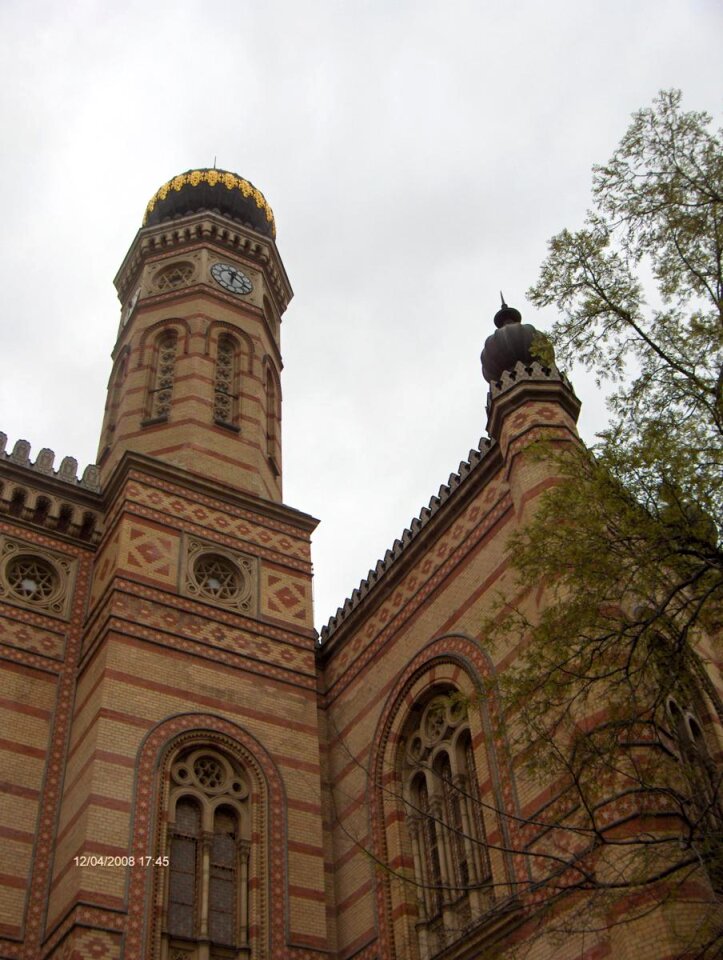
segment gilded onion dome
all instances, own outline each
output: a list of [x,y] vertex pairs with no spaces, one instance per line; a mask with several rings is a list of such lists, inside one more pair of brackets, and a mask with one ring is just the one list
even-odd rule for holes
[[167,182],[157,191],[148,203],[143,221],[143,226],[152,226],[168,220],[205,210],[217,211],[224,215],[236,220],[273,239],[276,233],[273,213],[263,194],[248,181],[234,173],[217,169],[202,168],[188,171],[178,175]]

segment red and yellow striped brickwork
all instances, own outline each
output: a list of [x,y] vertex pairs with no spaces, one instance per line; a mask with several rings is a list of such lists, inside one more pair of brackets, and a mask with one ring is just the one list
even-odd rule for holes
[[[479,802],[478,827],[489,848],[473,868],[483,875],[476,906],[511,899],[533,877],[530,856],[559,842],[528,823],[538,811],[561,804],[554,782],[542,789],[527,779],[500,722],[491,682],[516,657],[516,646],[491,649],[480,629],[499,593],[533,614],[544,594],[518,596],[507,562],[507,544],[556,478],[550,461],[527,455],[530,444],[544,436],[557,443],[578,442],[575,425],[579,404],[561,375],[532,367],[493,387],[488,428],[495,440],[480,445],[318,637],[313,627],[311,541],[316,520],[282,504],[280,421],[280,322],[292,292],[270,231],[258,232],[240,215],[261,196],[246,182],[208,172],[179,177],[164,188],[168,205],[138,234],[115,280],[123,306],[97,465],[77,479],[69,457],[56,472],[46,449],[31,464],[24,440],[0,460],[0,959],[8,960],[424,960],[436,954],[433,928],[421,925],[414,876],[419,850],[400,771],[423,707],[440,691],[459,691],[467,705],[463,764]],[[195,926],[188,936],[170,931],[169,851],[177,834],[173,801],[185,759],[201,748],[216,752],[237,773],[236,794],[247,798],[234,851],[245,895],[237,898],[237,946],[219,945],[208,933],[208,903],[187,905]],[[519,910],[496,913],[480,925],[459,914],[467,932],[442,952],[445,960],[513,959],[521,943],[529,960],[673,960],[679,931],[697,922],[672,901],[637,920],[559,942],[532,928]],[[201,183],[218,190],[248,188],[228,209],[187,209],[184,192]],[[200,837],[200,885],[209,890],[214,832],[206,826]]]

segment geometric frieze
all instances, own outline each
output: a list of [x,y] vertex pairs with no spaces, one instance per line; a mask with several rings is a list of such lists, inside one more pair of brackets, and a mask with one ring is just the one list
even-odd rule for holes
[[309,578],[298,577],[285,570],[264,565],[261,574],[261,611],[262,615],[284,620],[290,623],[307,627],[312,627],[311,585]]
[[263,551],[280,553],[290,565],[299,566],[301,560],[305,568],[310,560],[309,540],[301,532],[290,525],[267,519],[262,525],[255,521],[248,512],[235,509],[198,494],[190,501],[179,488],[157,480],[152,488],[144,483],[130,483],[126,490],[127,495],[135,504],[144,504],[155,511],[162,511],[158,517],[160,523],[168,513],[177,520],[206,527],[225,535],[249,542]]
[[184,535],[180,576],[179,589],[182,594],[223,608],[253,616],[257,615],[258,603],[258,560],[252,557],[216,543],[204,540],[196,536]]
[[68,618],[77,563],[54,551],[2,535],[0,539],[0,600],[26,609],[30,609],[57,617]]
[[[435,591],[443,584],[457,564],[467,556],[504,515],[508,508],[506,488],[496,479],[488,483],[481,494],[467,507],[449,533],[441,538],[434,548],[429,548],[424,558],[401,579],[396,590],[365,622],[363,635],[358,633],[352,642],[346,644],[326,666],[326,676],[330,689],[338,682],[348,683],[359,669],[370,660],[391,635],[400,630],[409,619],[430,600]],[[476,587],[470,583],[465,589],[471,591]],[[458,583],[464,587],[465,580],[459,579]]]
[[[142,640],[156,638],[160,629],[166,635],[173,635],[172,645],[177,650],[186,652],[200,658],[207,657],[231,667],[238,667],[241,662],[238,658],[244,658],[246,669],[253,669],[252,661],[260,661],[263,675],[278,680],[287,680],[290,671],[296,674],[297,682],[310,685],[315,690],[315,665],[314,652],[307,640],[302,645],[293,642],[294,636],[284,629],[265,626],[258,632],[240,627],[234,612],[220,609],[216,615],[184,600],[182,606],[160,605],[150,596],[146,597],[124,592],[115,596],[108,610],[110,616],[120,618],[123,622],[120,628],[125,635]],[[92,645],[99,633],[87,637],[88,646]]]
[[65,644],[65,637],[62,633],[58,633],[23,622],[12,620],[8,617],[3,617],[2,628],[0,632],[0,643],[9,646],[41,654],[60,661],[63,657]]

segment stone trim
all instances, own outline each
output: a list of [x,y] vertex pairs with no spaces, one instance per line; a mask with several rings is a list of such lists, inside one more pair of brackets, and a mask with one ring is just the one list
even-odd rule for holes
[[99,473],[97,465],[91,464],[85,467],[80,481],[77,476],[78,463],[75,458],[68,456],[64,457],[57,472],[53,467],[55,456],[54,451],[49,448],[43,448],[36,457],[35,461],[31,463],[30,458],[31,445],[28,441],[20,439],[15,442],[11,453],[6,453],[7,436],[4,432],[0,432],[0,462],[9,461],[17,465],[36,472],[94,492],[101,492]]
[[529,365],[525,365],[522,361],[518,361],[512,369],[504,371],[499,380],[491,382],[487,399],[486,409],[489,415],[492,403],[497,397],[511,389],[522,381],[534,381],[541,382],[556,381],[562,383],[574,396],[574,390],[567,376],[554,365],[544,366],[536,360]]
[[[35,544],[0,535],[0,599],[12,605],[68,620],[69,618],[77,563],[61,554]],[[9,578],[9,573],[13,562],[24,557],[38,561],[51,569],[54,582],[52,588],[46,596],[35,599],[29,597],[25,599],[12,589]]]
[[437,496],[432,496],[427,507],[423,507],[418,515],[411,522],[409,528],[405,529],[400,539],[396,539],[391,547],[362,581],[320,631],[319,646],[326,644],[337,630],[390,569],[394,563],[417,537],[442,506],[475,470],[493,447],[493,441],[483,437],[480,441],[477,449],[470,450],[467,461],[460,461],[457,473],[451,474],[447,483],[440,486]]
[[178,248],[180,257],[190,247],[212,245],[221,250],[228,250],[248,258],[257,265],[266,275],[279,312],[283,312],[294,295],[274,241],[222,215],[204,211],[171,222],[149,227],[141,227],[114,280],[121,302],[125,302],[130,295],[139,270],[144,260],[158,253],[165,253]]

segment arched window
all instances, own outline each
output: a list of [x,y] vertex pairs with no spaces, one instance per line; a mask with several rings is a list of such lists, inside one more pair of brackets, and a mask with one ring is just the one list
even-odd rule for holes
[[116,427],[121,398],[122,388],[126,380],[130,350],[126,347],[117,364],[112,379],[112,386],[110,390],[108,401],[107,430],[108,437],[106,442],[109,442],[110,435],[114,432]]
[[147,419],[152,420],[166,419],[170,412],[174,381],[178,339],[176,331],[170,330],[162,334],[158,341],[153,375],[148,404]]
[[700,721],[692,704],[682,705],[672,696],[667,699],[667,717],[675,753],[682,766],[688,786],[687,805],[692,813],[693,832],[704,846],[708,844],[712,835],[720,837],[723,811],[722,775],[711,753]]
[[420,892],[418,899],[420,950],[423,957],[430,957],[460,936],[491,904],[490,868],[481,816],[477,777],[467,716],[467,703],[457,690],[437,690],[433,695],[415,705],[405,726],[402,779],[416,883]]
[[172,764],[167,850],[168,862],[163,931],[166,956],[195,960],[220,957],[249,957],[248,884],[251,827],[249,784],[241,766],[216,748],[195,745],[179,754]]
[[278,424],[279,420],[278,405],[278,391],[275,377],[269,364],[266,369],[266,441],[267,455],[278,468]]
[[236,425],[238,417],[238,397],[239,393],[238,378],[238,351],[237,344],[233,337],[223,333],[218,340],[215,374],[213,418],[215,422],[227,426]]

